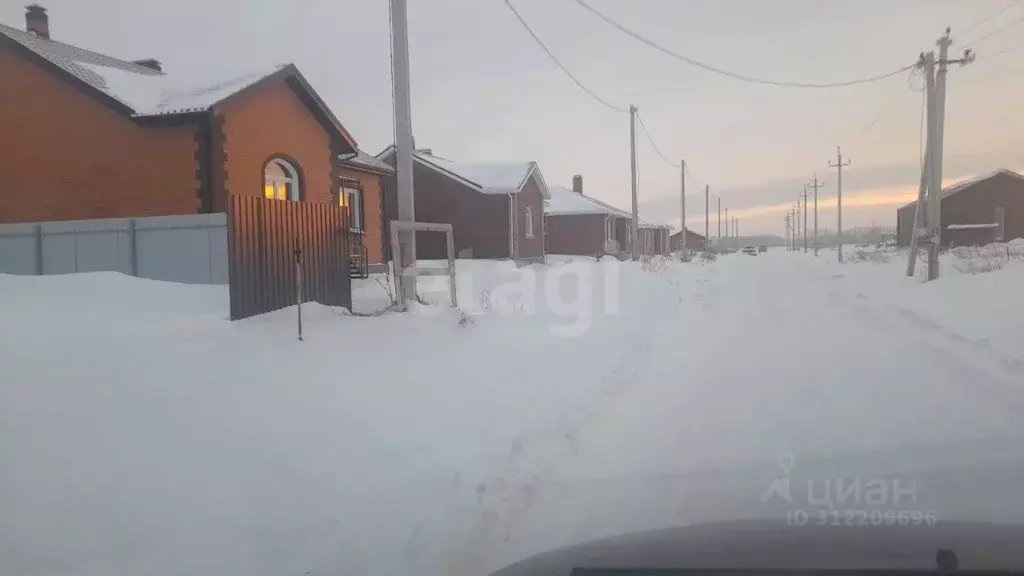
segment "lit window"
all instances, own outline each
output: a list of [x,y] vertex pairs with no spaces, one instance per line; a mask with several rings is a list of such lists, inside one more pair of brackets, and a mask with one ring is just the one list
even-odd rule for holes
[[341,192],[338,197],[340,205],[347,208],[350,230],[361,232],[363,231],[363,214],[362,210],[363,202],[361,185],[357,182],[343,182]]
[[267,163],[264,172],[264,194],[266,198],[271,199],[299,201],[299,180],[297,170],[288,162],[281,159],[273,159]]
[[533,212],[531,206],[527,206],[525,210],[525,236],[528,238],[534,238],[534,231]]

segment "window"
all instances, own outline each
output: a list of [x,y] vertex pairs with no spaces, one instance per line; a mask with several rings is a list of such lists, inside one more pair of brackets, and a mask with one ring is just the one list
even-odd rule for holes
[[615,240],[615,220],[611,217],[606,217],[605,223],[606,225],[606,240]]
[[350,231],[363,232],[363,202],[361,185],[359,182],[343,181],[338,198],[339,204],[347,209]]
[[267,163],[264,169],[264,194],[266,198],[271,199],[300,201],[298,172],[292,164],[282,159],[274,158]]
[[533,212],[531,206],[527,206],[525,210],[525,236],[528,238],[535,238],[534,229]]

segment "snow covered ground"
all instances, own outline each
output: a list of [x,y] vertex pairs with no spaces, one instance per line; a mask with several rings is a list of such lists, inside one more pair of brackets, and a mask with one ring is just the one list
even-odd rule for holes
[[[459,262],[461,314],[442,305],[417,306],[413,313],[356,317],[316,305],[304,306],[305,342],[295,339],[294,309],[228,323],[226,288],[162,283],[103,273],[40,277],[0,276],[0,573],[94,575],[485,574],[535,553],[591,538],[712,519],[777,516],[821,504],[795,493],[791,503],[763,496],[773,480],[892,479],[914,487],[914,501],[889,502],[904,510],[936,510],[940,518],[1024,519],[1016,488],[1024,481],[1024,261],[1013,259],[988,274],[958,274],[953,255],[945,257],[943,278],[929,285],[901,274],[906,262],[839,264],[825,251],[818,259],[777,249],[756,257],[735,254],[706,265],[669,263],[653,271],[638,264],[571,258],[521,269],[499,262]],[[356,313],[376,310],[388,297],[371,279],[356,286]],[[428,301],[445,302],[445,280],[422,286]]]

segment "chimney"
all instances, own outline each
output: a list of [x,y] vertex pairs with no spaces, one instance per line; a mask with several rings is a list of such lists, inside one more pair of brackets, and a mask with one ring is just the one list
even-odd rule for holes
[[144,59],[132,61],[132,63],[154,70],[158,72],[162,72],[162,66],[160,62],[155,59],[150,58],[148,59]]
[[572,190],[576,193],[582,195],[583,193],[583,180],[581,175],[574,175],[572,182]]
[[48,18],[45,8],[38,4],[26,5],[26,30],[40,37],[48,39],[50,38],[48,22]]

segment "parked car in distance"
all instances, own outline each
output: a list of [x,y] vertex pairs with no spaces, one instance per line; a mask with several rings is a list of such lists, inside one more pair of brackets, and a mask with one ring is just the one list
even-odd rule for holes
[[768,251],[768,247],[765,245],[760,245],[758,248],[758,252],[761,253],[765,253]]
[[755,246],[749,245],[748,246],[744,246],[743,250],[742,250],[744,254],[750,255],[754,255],[756,256],[758,252],[758,250]]

